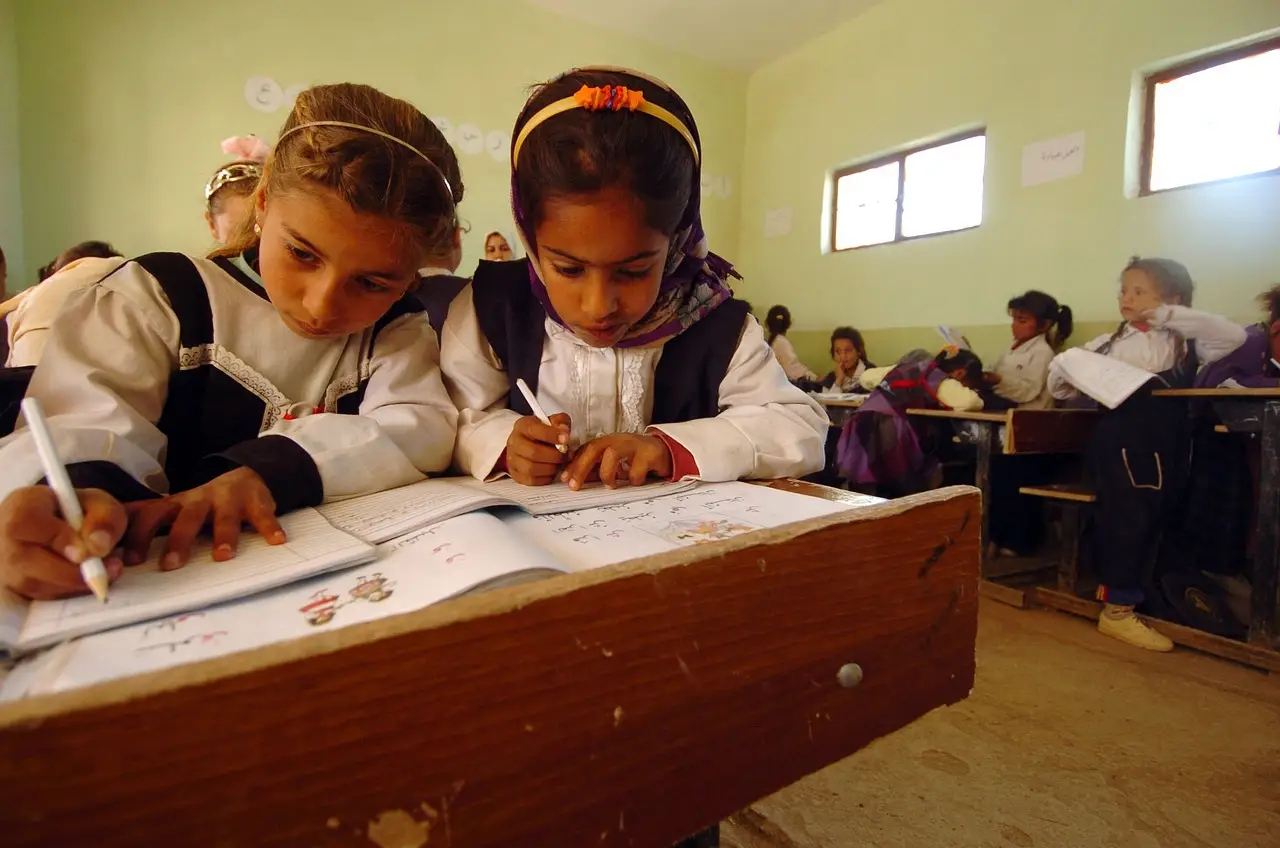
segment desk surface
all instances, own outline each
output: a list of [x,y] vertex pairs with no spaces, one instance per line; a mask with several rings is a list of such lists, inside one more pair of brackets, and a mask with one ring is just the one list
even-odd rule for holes
[[[166,671],[0,706],[0,826],[7,848],[52,845],[316,846],[376,845],[669,845],[935,709],[964,699],[973,687],[980,547],[978,491],[953,487],[603,568],[457,599],[413,612]],[[777,486],[865,504],[857,495],[791,484]]]
[[1280,388],[1241,389],[1227,388],[1194,388],[1190,389],[1157,389],[1152,392],[1153,396],[1174,397],[1203,397],[1219,399],[1242,398],[1280,398]]
[[943,418],[991,423],[1008,423],[1009,417],[1008,412],[998,412],[967,411],[936,409],[909,409],[906,414],[917,416]]
[[865,396],[857,400],[853,400],[838,398],[832,398],[828,399],[817,395],[809,395],[824,406],[846,408],[859,408],[865,401]]

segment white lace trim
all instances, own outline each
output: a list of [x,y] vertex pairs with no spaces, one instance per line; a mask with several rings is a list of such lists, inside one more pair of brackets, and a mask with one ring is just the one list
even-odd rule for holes
[[[591,416],[589,399],[591,394],[590,377],[591,361],[590,363],[591,349],[583,345],[574,345],[573,350],[573,364],[570,376],[570,406],[569,415],[574,424],[573,430],[578,438],[584,442],[595,437],[598,424]],[[579,428],[579,420],[584,426]]]
[[[264,411],[258,432],[266,432],[300,403],[289,398],[268,379],[224,346],[215,343],[180,349],[178,357],[179,370],[184,371],[212,365],[228,375],[238,384],[264,403]],[[362,380],[367,378],[371,370],[371,361],[362,358],[359,374],[342,377],[330,383],[325,392],[324,410],[336,411],[336,403],[339,398],[356,390]]]
[[643,433],[646,428],[644,413],[645,389],[644,373],[645,355],[641,350],[618,349],[614,352],[622,357],[622,367],[618,389],[621,418],[619,431],[626,433]]

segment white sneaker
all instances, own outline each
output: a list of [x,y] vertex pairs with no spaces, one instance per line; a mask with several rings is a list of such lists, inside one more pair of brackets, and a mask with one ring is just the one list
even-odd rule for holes
[[1141,648],[1159,652],[1167,652],[1173,650],[1174,644],[1170,639],[1152,629],[1133,612],[1131,608],[1108,606],[1099,617],[1098,629],[1100,633]]

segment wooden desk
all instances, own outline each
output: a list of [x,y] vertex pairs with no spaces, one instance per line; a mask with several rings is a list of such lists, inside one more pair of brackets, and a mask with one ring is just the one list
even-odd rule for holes
[[[953,487],[698,547],[446,602],[422,610],[214,660],[0,707],[0,833],[7,848],[41,845],[324,846],[628,846],[664,848],[935,709],[964,699],[973,686],[978,586],[978,495],[971,487]],[[814,488],[812,492],[842,500],[848,494]]]
[[1153,396],[1196,398],[1210,401],[1229,432],[1255,435],[1260,438],[1261,450],[1256,526],[1249,642],[1269,648],[1277,648],[1277,626],[1276,617],[1277,591],[1280,586],[1280,388],[1262,389],[1205,389],[1155,390]]
[[811,395],[827,412],[831,422],[831,427],[842,428],[844,424],[862,405],[865,400],[866,394],[860,400],[828,399],[816,394]]

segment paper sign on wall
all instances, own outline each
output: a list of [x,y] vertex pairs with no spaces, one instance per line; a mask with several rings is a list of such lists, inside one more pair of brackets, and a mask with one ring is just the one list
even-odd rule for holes
[[765,238],[775,238],[788,235],[792,229],[793,210],[790,206],[766,211],[764,218],[763,234]]
[[1083,131],[1027,144],[1023,149],[1022,160],[1022,186],[1027,187],[1080,175],[1083,171],[1085,151],[1085,135]]

